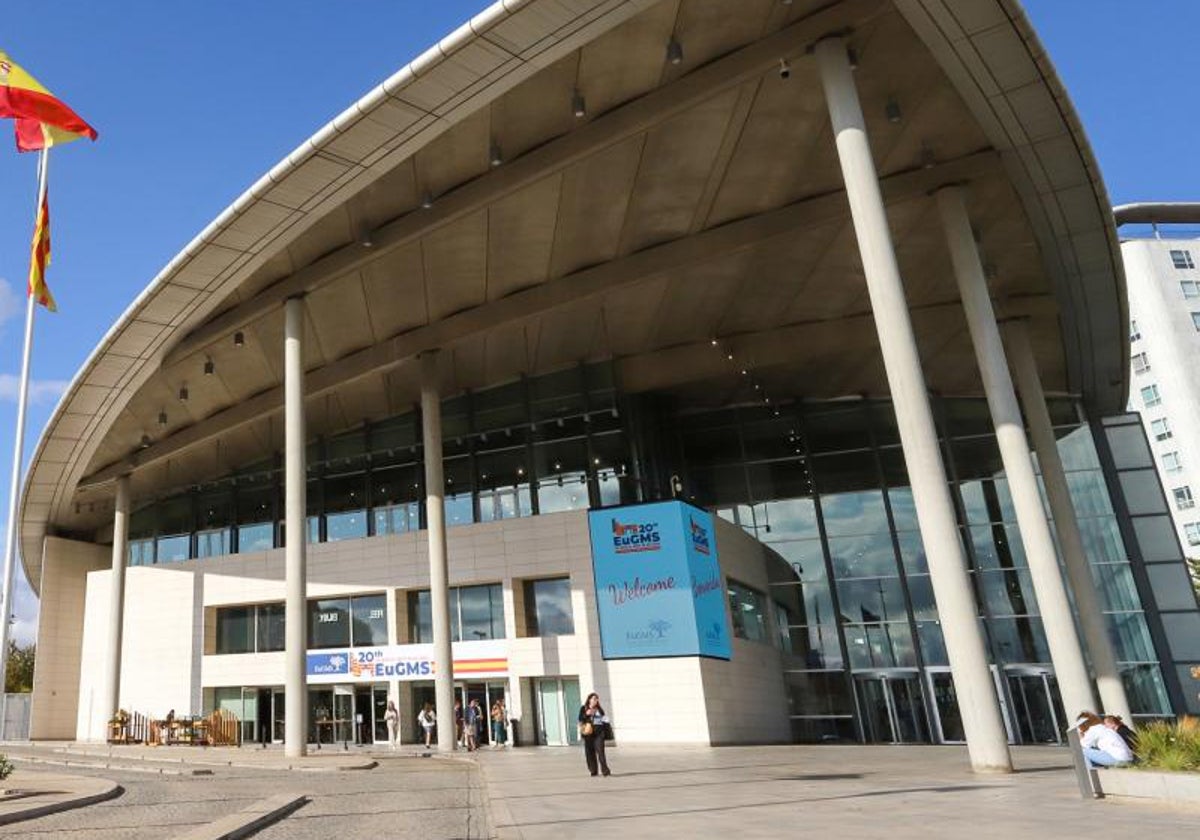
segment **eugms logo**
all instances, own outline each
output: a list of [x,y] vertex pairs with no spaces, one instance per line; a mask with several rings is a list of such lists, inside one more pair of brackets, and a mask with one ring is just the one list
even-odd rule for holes
[[620,554],[653,551],[658,551],[661,547],[661,539],[658,522],[623,524],[613,518],[612,522],[613,545],[615,553]]
[[693,547],[699,554],[709,555],[711,550],[708,530],[689,516],[690,532]]
[[335,654],[307,654],[307,672],[312,675],[339,675],[348,673],[349,658],[343,653]]

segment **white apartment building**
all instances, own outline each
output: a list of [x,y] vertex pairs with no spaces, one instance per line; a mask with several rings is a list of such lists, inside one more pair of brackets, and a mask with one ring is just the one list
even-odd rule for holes
[[1200,556],[1200,415],[1200,238],[1180,239],[1145,238],[1123,240],[1121,247],[1127,277],[1131,326],[1130,410],[1140,412],[1182,546],[1187,556]]

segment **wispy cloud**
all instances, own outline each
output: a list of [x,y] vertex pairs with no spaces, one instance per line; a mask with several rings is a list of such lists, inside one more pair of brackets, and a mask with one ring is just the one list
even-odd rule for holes
[[[29,384],[29,399],[32,404],[44,404],[56,402],[69,386],[69,382],[65,380],[32,380]],[[0,374],[0,400],[16,402],[19,390],[19,377],[12,374]]]
[[7,279],[0,278],[0,325],[5,323],[21,314],[24,302],[17,290]]

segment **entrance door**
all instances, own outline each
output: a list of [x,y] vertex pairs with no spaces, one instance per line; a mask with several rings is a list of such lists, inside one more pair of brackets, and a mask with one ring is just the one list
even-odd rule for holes
[[922,743],[930,740],[924,712],[918,675],[914,672],[857,673],[854,678],[865,738],[870,743]]
[[1061,703],[1054,675],[1043,669],[1006,670],[1007,684],[1015,731],[1021,744],[1061,744],[1066,719]]
[[965,743],[965,733],[961,714],[959,710],[953,678],[949,669],[931,669],[927,673],[935,713],[934,728],[938,743]]
[[539,743],[552,746],[576,745],[579,741],[576,725],[576,717],[580,704],[580,692],[578,679],[561,679],[549,678],[536,680],[537,715]]
[[285,693],[283,689],[273,689],[272,694],[272,705],[271,720],[272,724],[271,739],[273,743],[283,743],[285,739]]
[[378,743],[388,743],[388,731],[385,717],[388,700],[388,687],[384,685],[375,685],[372,690],[372,702],[370,711],[373,716],[373,742]]
[[505,699],[505,683],[496,682],[482,683],[456,683],[456,693],[463,704],[464,711],[472,698],[477,700],[480,708],[480,726],[478,736],[478,744],[482,746],[491,742],[491,707],[496,701]]

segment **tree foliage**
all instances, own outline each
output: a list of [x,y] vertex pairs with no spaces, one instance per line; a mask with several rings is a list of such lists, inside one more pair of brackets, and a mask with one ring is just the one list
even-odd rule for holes
[[33,642],[26,646],[20,646],[14,641],[10,641],[5,686],[6,693],[32,692],[36,646]]

